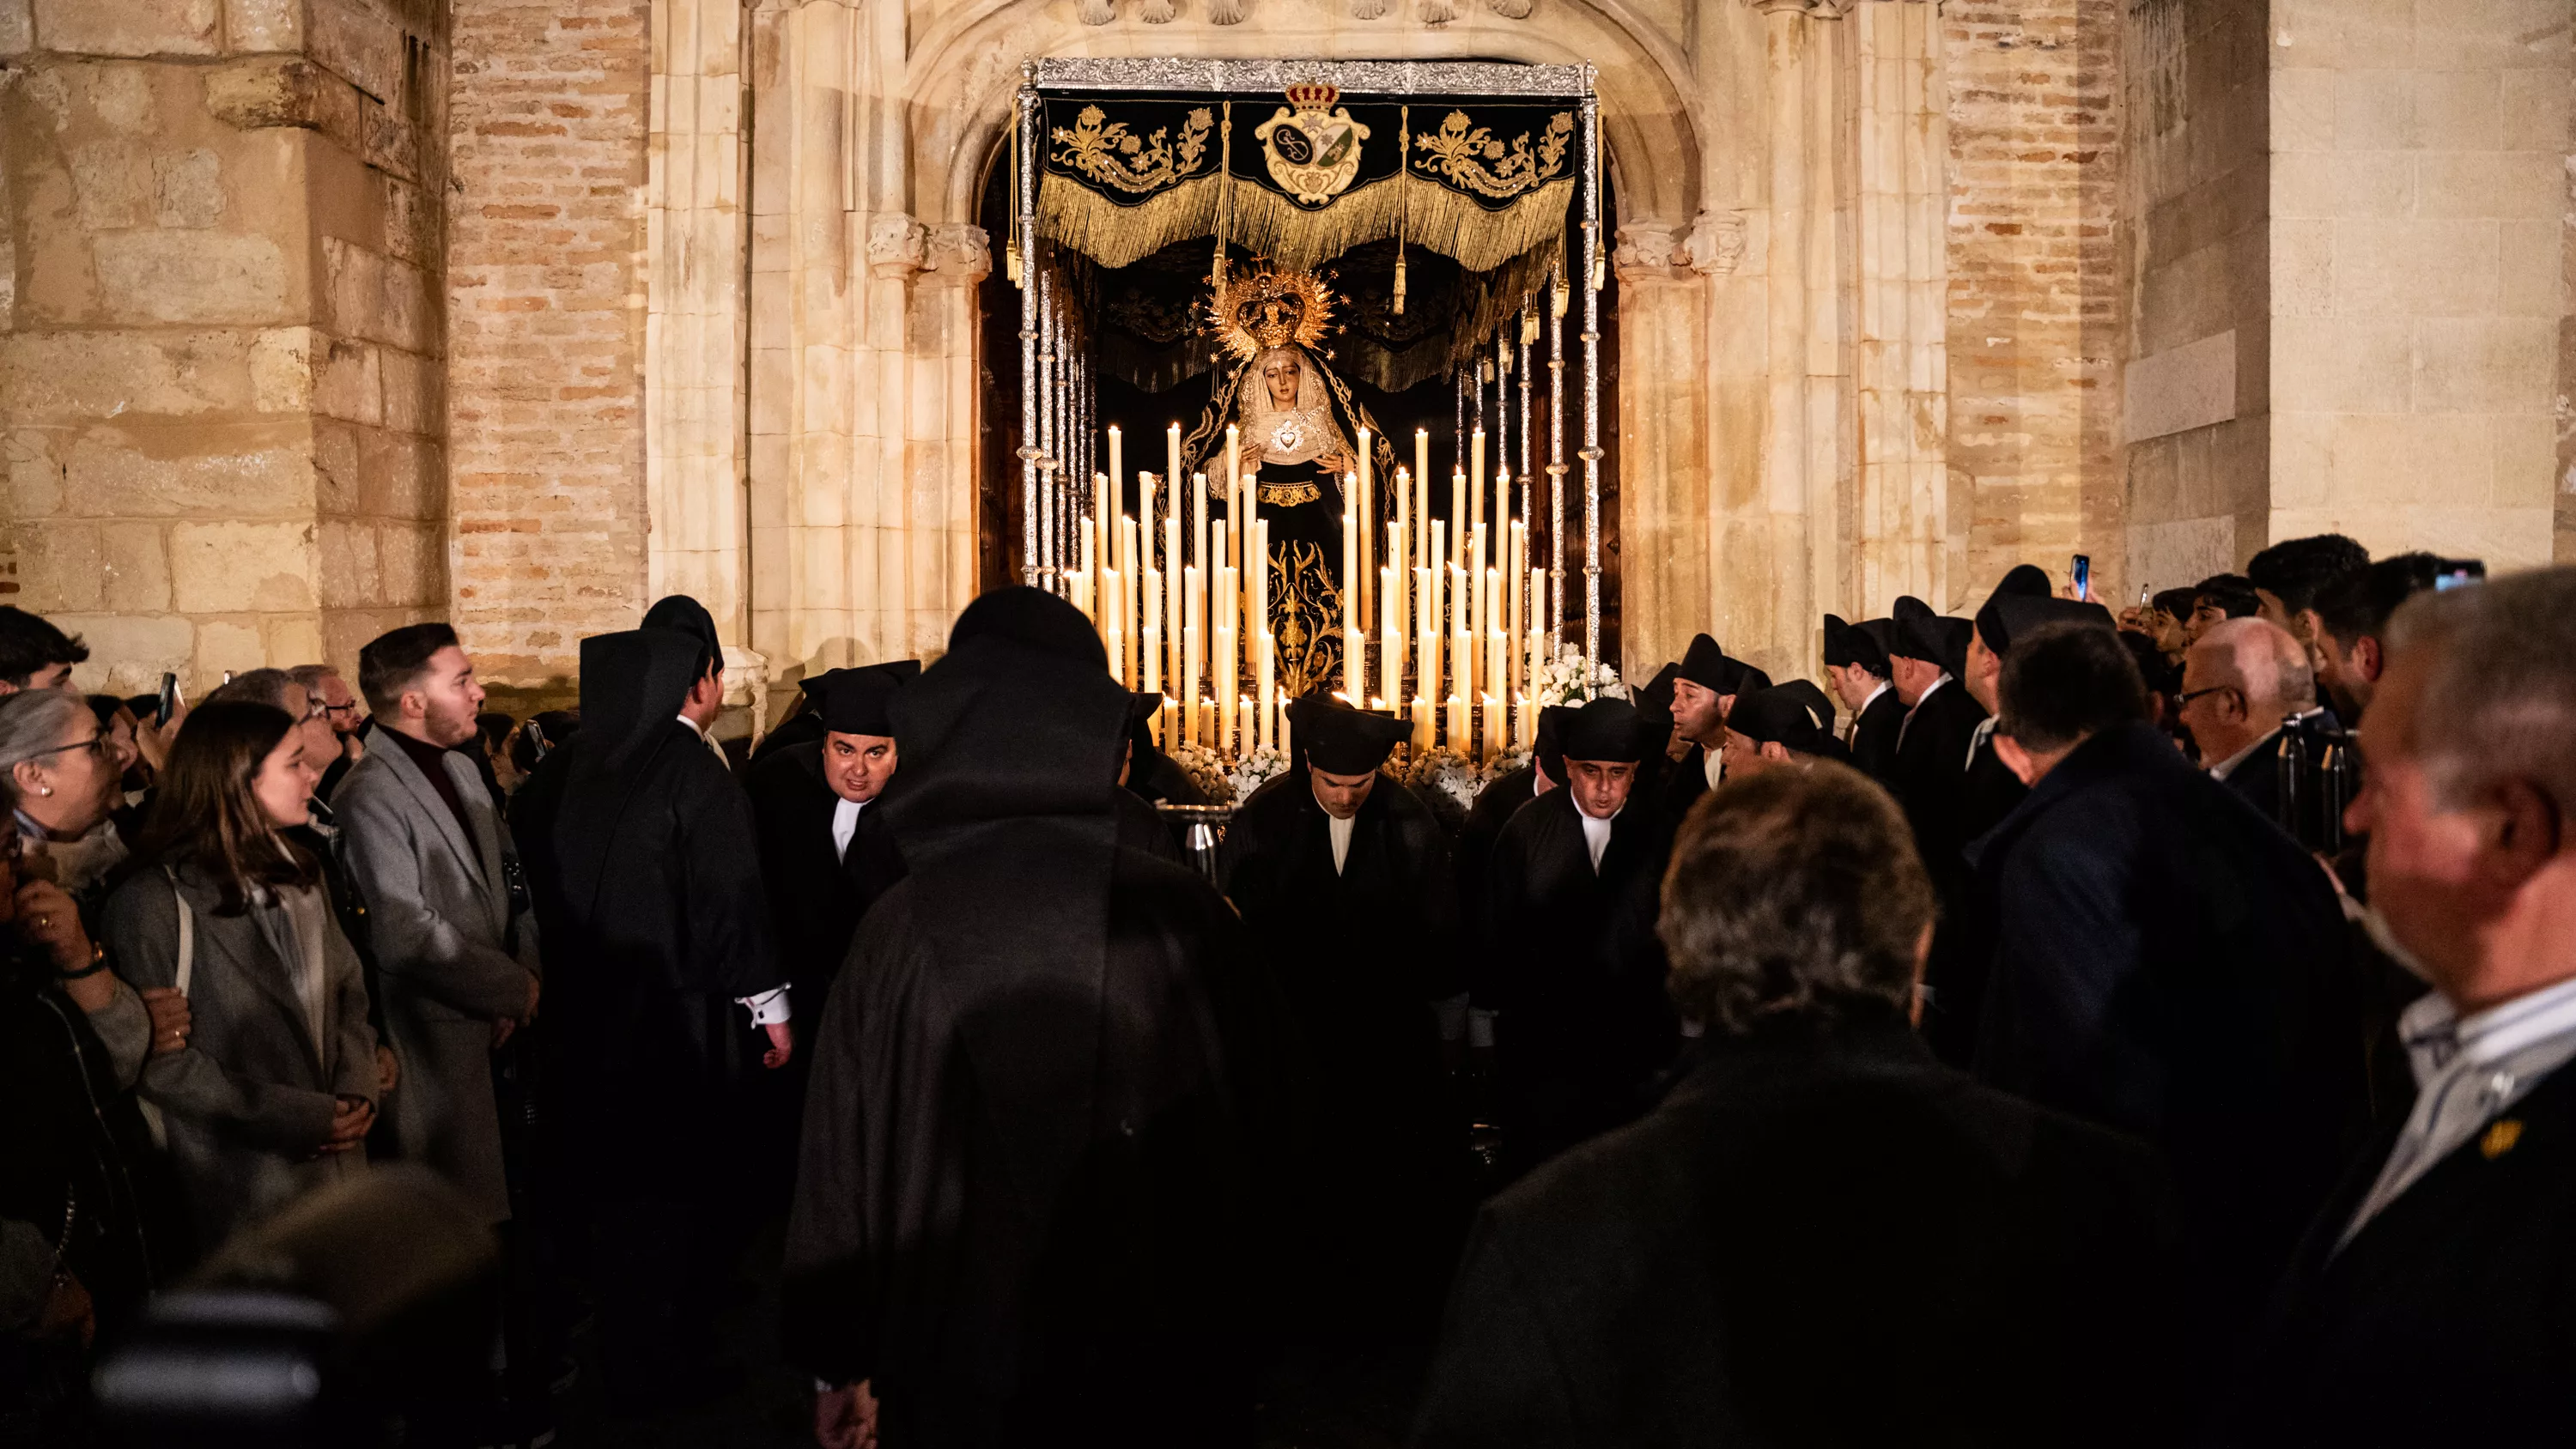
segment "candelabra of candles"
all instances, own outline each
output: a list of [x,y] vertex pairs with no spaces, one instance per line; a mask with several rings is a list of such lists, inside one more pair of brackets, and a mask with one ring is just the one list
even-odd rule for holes
[[[1530,692],[1547,659],[1546,570],[1531,567],[1528,520],[1513,513],[1514,479],[1498,457],[1489,473],[1486,431],[1478,425],[1452,468],[1448,517],[1433,518],[1429,431],[1416,430],[1412,464],[1383,481],[1374,474],[1374,437],[1360,430],[1356,468],[1342,478],[1341,679],[1337,695],[1355,707],[1400,713],[1410,719],[1414,754],[1444,748],[1479,761],[1531,747],[1537,716]],[[1175,422],[1165,432],[1165,468],[1137,473],[1138,515],[1126,514],[1125,439],[1116,425],[1106,429],[1106,470],[1095,473],[1067,593],[1098,627],[1113,672],[1131,689],[1165,694],[1156,733],[1162,745],[1193,744],[1229,761],[1292,743],[1270,614],[1268,525],[1257,517],[1257,474],[1245,469],[1239,429],[1227,428],[1220,483],[1226,517],[1211,520],[1207,473],[1183,475],[1181,429]]]

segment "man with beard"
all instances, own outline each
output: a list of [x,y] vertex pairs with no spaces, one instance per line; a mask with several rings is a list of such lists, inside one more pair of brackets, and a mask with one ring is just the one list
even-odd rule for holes
[[1257,795],[1231,821],[1222,851],[1221,883],[1286,998],[1315,1073],[1309,1214],[1317,1250],[1311,1298],[1324,1332],[1364,1338],[1427,1338],[1452,1249],[1437,1240],[1463,1143],[1445,1109],[1443,1049],[1454,1055],[1465,1030],[1463,945],[1449,854],[1440,828],[1422,799],[1379,767],[1410,730],[1403,720],[1311,696],[1292,703],[1290,717],[1301,762],[1281,788]]
[[1562,722],[1560,741],[1568,784],[1519,810],[1495,845],[1483,906],[1477,1005],[1494,1012],[1507,1159],[1517,1174],[1577,1142],[1631,1119],[1644,1105],[1645,1086],[1676,1049],[1678,1024],[1662,991],[1663,957],[1653,935],[1654,894],[1671,833],[1652,809],[1631,807],[1640,765],[1656,744],[1634,705],[1595,698]]
[[1829,613],[1824,619],[1824,663],[1834,695],[1853,720],[1844,741],[1854,767],[1885,785],[1893,772],[1896,742],[1906,711],[1891,682],[1892,668],[1884,641],[1892,635],[1892,621],[1874,620],[1855,625]]
[[[704,738],[722,703],[720,661],[695,633],[648,627],[581,641],[581,731],[546,757],[516,799],[514,811],[546,949],[548,1079],[560,1108],[547,1121],[568,1195],[590,1211],[592,1271],[611,1398],[638,1408],[688,1402],[727,1392],[740,1370],[713,1362],[712,1317],[738,1241],[726,1221],[735,1207],[734,1114],[748,1055],[765,1034],[764,1066],[784,1067],[793,1049],[789,996],[776,961],[750,806]],[[754,1031],[733,1015],[734,1003],[751,1009]]]
[[869,1439],[924,1446],[1040,1444],[1211,1445],[1248,1440],[1262,1260],[1276,1252],[1259,1212],[1277,1186],[1263,1165],[1280,1140],[1275,1003],[1226,903],[1194,872],[1119,846],[1116,775],[1132,697],[1107,676],[1098,638],[1071,605],[1031,588],[989,593],[961,614],[947,653],[896,699],[891,721],[903,745],[903,785],[885,805],[911,873],[871,908],[819,1028],[786,1268],[782,1333],[788,1359],[819,1377],[817,1438],[836,1449]]
[[906,661],[834,671],[814,714],[824,731],[819,737],[765,753],[751,771],[748,790],[760,836],[761,862],[782,969],[808,1012],[818,1011],[863,916],[874,900],[903,875],[903,865],[881,811],[873,808],[899,768],[898,744],[892,733],[890,707],[899,690],[920,673],[917,661]]

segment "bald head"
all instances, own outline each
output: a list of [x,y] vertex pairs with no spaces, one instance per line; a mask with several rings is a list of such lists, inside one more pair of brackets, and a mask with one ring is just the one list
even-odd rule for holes
[[2314,681],[2305,646],[2286,630],[2257,616],[2225,620],[2210,627],[2187,653],[2183,686],[2185,718],[2206,762],[2215,763],[2235,755],[2276,728],[2286,716],[2314,707]]

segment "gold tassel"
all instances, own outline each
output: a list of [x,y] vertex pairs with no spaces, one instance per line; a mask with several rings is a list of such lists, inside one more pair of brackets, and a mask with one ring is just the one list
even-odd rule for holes
[[1566,316],[1569,305],[1571,288],[1563,273],[1560,270],[1554,279],[1550,294],[1551,316],[1555,319],[1561,320]]
[[1018,241],[1014,238],[1006,242],[1005,259],[1006,280],[1015,288],[1021,287],[1024,283],[1023,261]]
[[[1405,312],[1407,270],[1405,253],[1406,223],[1409,219],[1409,209],[1399,216],[1397,236],[1398,250],[1394,272],[1391,315],[1401,318]],[[1399,148],[1399,168],[1403,166],[1409,146],[1409,105],[1400,107]]]
[[1396,317],[1404,317],[1405,309],[1407,276],[1405,254],[1400,236],[1394,274],[1392,304],[1392,314]]

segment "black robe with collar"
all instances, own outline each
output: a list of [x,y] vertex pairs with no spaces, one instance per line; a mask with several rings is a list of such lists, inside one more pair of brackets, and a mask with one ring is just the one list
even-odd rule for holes
[[[1436,1246],[1441,1216],[1464,1155],[1463,1125],[1449,1113],[1435,1003],[1465,992],[1464,953],[1449,854],[1442,831],[1418,795],[1381,772],[1355,818],[1344,867],[1334,871],[1327,816],[1301,766],[1278,789],[1257,795],[1230,823],[1220,856],[1221,885],[1242,915],[1248,938],[1286,997],[1310,1073],[1313,1141],[1306,1199],[1317,1240],[1313,1306],[1345,1328],[1417,1327],[1427,1335],[1450,1252]],[[1381,1305],[1417,1323],[1372,1324],[1362,1305]]]
[[[656,723],[586,720],[583,730],[547,756],[515,799],[511,822],[530,880],[545,966],[543,1015],[548,1081],[558,1107],[547,1119],[567,1185],[596,1195],[693,1198],[731,1190],[726,1148],[738,1122],[741,1089],[767,1040],[736,1001],[786,983],[777,958],[752,809],[730,772],[673,710]],[[594,757],[624,735],[632,743],[614,768]]]
[[1967,782],[1969,750],[1976,728],[1988,715],[1957,679],[1940,683],[1912,709],[1910,722],[1900,717],[1903,738],[1896,749],[1889,784],[1904,809],[1926,867],[1946,907],[1958,900],[1968,873],[1963,852],[1969,838]]
[[2141,722],[2090,738],[2054,767],[2004,825],[1977,844],[1973,915],[1994,947],[1976,1045],[1976,1075],[1999,1088],[2147,1138],[2172,1161],[2206,1317],[2217,1335],[2242,1329],[2365,1128],[2366,1095],[2355,969],[2340,908],[2322,870],[2291,841]]
[[1884,785],[1891,784],[1895,767],[1898,734],[1907,711],[1892,686],[1878,692],[1863,708],[1849,742],[1852,765]]
[[2576,1131],[2576,1069],[2562,1065],[2482,1131],[2456,1148],[2377,1214],[2338,1252],[2336,1245],[2388,1159],[2402,1122],[2378,1132],[2312,1222],[2275,1299],[2226,1442],[2245,1446],[2551,1443],[2566,1432],[2570,1365],[2576,1363]]
[[1495,779],[1477,794],[1456,841],[1453,856],[1462,921],[1481,920],[1481,900],[1493,847],[1509,820],[1537,797],[1535,767],[1526,764]]
[[1961,830],[1966,842],[1957,870],[1935,882],[1943,890],[1942,911],[1924,976],[1926,1008],[1920,1026],[1941,1059],[1964,1069],[1974,1061],[1976,1032],[1983,1012],[1985,981],[1994,948],[1991,917],[1970,909],[1971,884],[1965,857],[1976,841],[2007,819],[2029,791],[1997,755],[1990,730],[1969,759],[1960,790]]
[[1577,1142],[1632,1119],[1648,1104],[1649,1085],[1678,1049],[1678,1019],[1664,989],[1666,958],[1654,931],[1660,883],[1671,840],[1669,824],[1635,799],[1612,822],[1612,833],[1596,874],[1572,792],[1558,789],[1517,812],[1495,844],[1483,905],[1475,1004],[1496,1012],[1497,1064],[1505,1107],[1505,1152],[1516,1169],[1524,1169]]
[[1488,1202],[1474,1226],[1411,1441],[1422,1449],[1716,1449],[1720,1446],[2169,1445],[2175,1383],[2160,1371],[2176,1334],[2162,1305],[2172,1244],[2161,1170],[2144,1146],[1981,1086],[1933,1061],[1900,1020],[1885,1019],[1816,1034],[1706,1039],[1693,1069],[1645,1119],[1569,1151]]
[[837,974],[862,917],[875,899],[906,873],[903,861],[881,809],[882,798],[862,806],[846,853],[836,850],[831,827],[840,799],[824,780],[821,741],[808,741],[771,753],[753,767],[747,788],[760,838],[760,859],[782,970],[794,989],[791,999],[820,1018],[825,993]]

